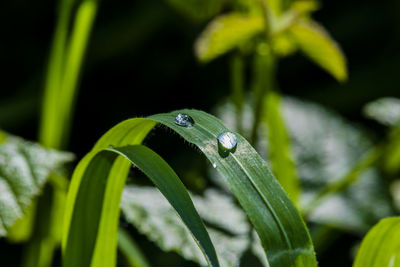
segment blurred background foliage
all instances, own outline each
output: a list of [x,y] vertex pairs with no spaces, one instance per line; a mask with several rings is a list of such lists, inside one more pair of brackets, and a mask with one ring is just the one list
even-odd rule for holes
[[[198,62],[195,55],[195,41],[215,14],[230,12],[224,0],[214,1],[209,6],[195,0],[128,0],[110,1],[105,0],[100,2],[79,81],[79,91],[71,129],[71,138],[67,149],[81,158],[101,135],[112,126],[125,119],[183,108],[198,108],[216,115],[234,129],[235,123],[228,124],[235,114],[227,98],[231,93],[230,54],[222,56],[206,64]],[[320,0],[312,18],[324,26],[341,47],[347,59],[348,80],[341,84],[298,52],[279,61],[276,72],[280,93],[291,96],[283,100],[282,108],[293,143],[293,149],[304,191],[301,203],[308,203],[317,189],[324,188],[328,180],[345,176],[366,153],[372,150],[367,156],[378,157],[382,140],[395,140],[399,134],[393,129],[388,136],[388,128],[367,117],[372,117],[390,126],[397,125],[395,120],[380,114],[396,114],[396,100],[389,103],[390,111],[379,109],[382,105],[363,107],[369,102],[387,96],[400,98],[397,72],[400,61],[400,2],[393,0],[379,2],[368,0],[364,1]],[[0,128],[30,140],[36,140],[48,59],[56,20],[57,1],[33,1],[19,0],[0,2],[2,81],[0,95]],[[304,210],[310,222],[320,266],[348,266],[353,261],[355,248],[367,229],[377,222],[379,218],[398,213],[399,209],[388,190],[399,190],[397,161],[386,159],[383,167],[370,169],[365,173],[366,179],[342,191],[312,210]],[[200,155],[190,150],[175,136],[160,134],[163,130],[158,129],[146,143],[167,160],[193,192],[201,193],[208,187],[216,187],[218,180]],[[192,262],[183,260],[173,252],[164,253],[122,218],[121,225],[128,229],[154,266],[197,266]],[[0,239],[0,258],[8,260],[5,266],[17,266],[23,246]],[[243,252],[243,267],[260,261],[250,253]],[[244,110],[244,124],[252,119],[246,103]],[[334,213],[326,214],[330,207],[339,208],[342,220]],[[250,75],[250,60],[245,64],[245,73]],[[239,6],[246,6],[247,1],[239,1]],[[260,152],[264,150],[265,144],[259,143]],[[335,76],[340,80],[345,80],[340,73]],[[132,176],[141,176],[132,169]],[[292,50],[287,45],[283,52]],[[59,255],[54,262],[57,267]],[[104,108],[109,103],[111,108]]]

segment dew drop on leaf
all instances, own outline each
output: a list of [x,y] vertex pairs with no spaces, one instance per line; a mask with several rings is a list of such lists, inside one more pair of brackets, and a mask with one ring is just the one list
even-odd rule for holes
[[225,132],[218,136],[218,151],[221,157],[226,157],[230,154],[228,153],[233,153],[236,151],[237,145],[238,140],[235,134],[231,132]]
[[188,115],[180,113],[175,117],[175,124],[179,125],[180,126],[188,128],[193,126],[194,125],[194,121],[193,118]]
[[215,163],[213,163],[213,168],[216,168],[217,166],[217,164]]

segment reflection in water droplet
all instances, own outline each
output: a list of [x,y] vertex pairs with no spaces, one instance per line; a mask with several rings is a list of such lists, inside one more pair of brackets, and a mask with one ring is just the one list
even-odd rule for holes
[[238,140],[235,134],[231,132],[226,132],[218,136],[218,151],[221,157],[227,157],[231,151],[232,154],[233,153],[236,151],[237,145]]
[[193,118],[188,115],[180,113],[175,117],[175,124],[176,124],[183,127],[192,127],[194,125],[194,121]]
[[217,166],[217,164],[215,163],[213,163],[213,168],[216,168]]

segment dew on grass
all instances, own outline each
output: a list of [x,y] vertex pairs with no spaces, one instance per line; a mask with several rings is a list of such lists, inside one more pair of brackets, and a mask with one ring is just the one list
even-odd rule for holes
[[218,141],[218,151],[221,157],[226,157],[230,154],[228,153],[233,153],[236,151],[237,145],[238,140],[235,134],[231,132],[225,132],[220,135],[219,135],[217,139]]
[[189,128],[193,126],[194,125],[194,121],[193,118],[188,115],[180,113],[175,117],[175,124],[176,124],[183,127]]

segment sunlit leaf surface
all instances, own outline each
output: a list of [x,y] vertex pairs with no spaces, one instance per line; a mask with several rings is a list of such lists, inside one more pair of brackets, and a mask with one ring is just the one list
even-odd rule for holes
[[214,18],[208,25],[195,42],[195,52],[198,59],[203,62],[208,62],[242,44],[262,31],[264,27],[264,22],[263,18],[257,16],[253,17],[235,13],[224,15]]
[[387,218],[382,220],[369,231],[362,242],[356,257],[353,267],[380,267],[384,266],[391,267],[395,267],[400,266],[400,217],[393,217],[391,218]]
[[293,25],[289,28],[295,41],[304,54],[318,65],[323,68],[339,81],[343,81],[347,80],[347,72],[346,59],[343,53],[340,49],[338,45],[323,28],[322,26],[314,22],[304,21]]

